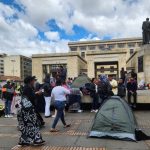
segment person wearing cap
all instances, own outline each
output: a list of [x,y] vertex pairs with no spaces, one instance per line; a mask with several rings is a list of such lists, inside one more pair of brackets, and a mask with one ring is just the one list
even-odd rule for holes
[[[34,104],[35,97],[35,93],[33,89],[35,82],[36,79],[35,76],[27,76],[24,81],[25,85],[23,89],[22,98],[20,103],[21,107],[21,109],[18,113],[17,117],[19,125],[19,128],[21,132],[21,135],[19,139],[19,145],[23,146],[26,145],[42,145],[46,142],[42,139],[42,137],[39,130],[40,130],[39,124],[38,123],[38,119]],[[36,94],[40,94],[40,92],[36,92]],[[22,101],[25,99],[27,101]],[[26,104],[23,103],[27,102],[26,103]]]
[[12,88],[10,79],[7,79],[6,83],[7,82],[3,87],[2,90],[3,94],[2,92],[2,98],[4,99],[5,103],[5,118],[9,118],[13,117],[11,114],[11,105],[13,98],[13,94],[14,92]]

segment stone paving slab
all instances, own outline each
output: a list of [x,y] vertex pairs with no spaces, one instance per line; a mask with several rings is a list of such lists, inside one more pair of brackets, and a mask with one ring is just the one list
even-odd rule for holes
[[16,147],[12,148],[12,150],[106,150],[106,148],[102,148],[88,147],[64,147],[66,146],[62,147],[48,146],[34,147],[22,147],[14,146]]
[[[88,150],[95,150],[92,148],[104,148],[108,150],[150,150],[150,141],[130,142],[114,140],[105,139],[89,138],[87,136],[92,125],[95,114],[93,113],[85,112],[87,113],[66,113],[66,120],[67,122],[72,124],[73,125],[69,128],[64,129],[61,122],[59,122],[57,128],[60,129],[60,133],[51,133],[49,132],[51,124],[52,124],[53,120],[53,118],[48,118],[44,119],[46,123],[46,126],[41,131],[43,138],[46,142],[46,146],[41,148],[43,149],[47,149],[47,150],[51,149],[58,150],[64,149],[68,150],[72,147],[73,150],[83,149]],[[17,129],[17,119],[15,118],[7,119],[9,118],[0,118],[0,150],[9,150],[17,144],[20,133]],[[135,114],[139,125],[144,131],[150,135],[150,111],[136,111]]]

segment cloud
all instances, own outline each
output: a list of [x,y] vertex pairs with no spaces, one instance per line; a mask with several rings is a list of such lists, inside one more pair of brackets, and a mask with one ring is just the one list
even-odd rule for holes
[[[6,5],[0,2],[0,52],[5,52],[11,54],[22,54],[26,55],[31,56],[31,54],[39,53],[60,52],[64,52],[68,51],[67,41],[70,41],[69,35],[74,36],[75,32],[73,27],[76,25],[84,29],[90,34],[86,38],[84,34],[83,37],[75,40],[84,40],[103,39],[106,35],[113,38],[132,37],[141,37],[142,30],[141,28],[143,20],[147,17],[150,17],[150,1],[144,0],[104,0],[97,0],[93,2],[93,0],[47,0],[43,2],[43,0],[15,0],[15,3],[19,5],[24,11],[20,11],[11,5]],[[57,26],[56,30],[53,26],[52,26],[47,23],[51,20],[54,20]],[[39,32],[42,32],[44,37],[39,38]]]
[[106,35],[110,34],[113,38],[124,37],[130,37],[141,36],[141,25],[143,20],[148,16],[150,16],[150,11],[149,7],[150,5],[150,1],[144,0],[141,1],[137,0],[104,0],[106,1],[101,0],[97,0],[93,2],[92,0],[74,0],[76,1],[68,0],[63,1],[61,0],[52,0],[44,1],[40,0],[36,0],[36,3],[33,3],[29,0],[18,0],[21,4],[25,6],[25,14],[20,17],[30,22],[35,26],[41,30],[46,30],[50,27],[45,24],[51,19],[54,19],[59,27],[64,30],[68,33],[73,33],[73,25],[77,25],[82,27],[89,31],[97,34],[101,38]]
[[16,13],[11,7],[4,5],[0,3],[0,8],[2,8],[0,11],[0,53],[15,54],[22,54],[27,56],[31,56],[33,54],[39,53],[43,53],[60,52],[60,50],[65,52],[68,51],[67,45],[68,41],[69,40],[61,40],[59,37],[59,36],[58,32],[49,32],[51,31],[45,32],[45,34],[50,41],[45,41],[38,38],[37,39],[39,30],[31,24],[32,23],[26,21],[21,18],[17,19],[14,19],[13,22],[9,19],[7,19],[5,18],[11,17]]
[[54,32],[48,31],[49,32],[45,32],[45,35],[49,40],[56,41],[60,40],[59,33],[58,32]]
[[99,40],[101,39],[97,37],[92,35],[93,34],[90,34],[86,37],[84,37],[79,40],[80,41],[84,41],[95,40]]

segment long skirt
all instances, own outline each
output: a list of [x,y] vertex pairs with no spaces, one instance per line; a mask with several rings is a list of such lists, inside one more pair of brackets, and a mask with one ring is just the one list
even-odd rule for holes
[[39,130],[39,126],[37,122],[38,122],[37,120],[37,116],[35,112],[34,108],[30,108],[26,109],[21,109],[18,111],[17,120],[18,118],[19,128],[21,132],[21,135],[19,141],[20,144],[34,144],[35,142],[39,142],[43,141],[42,138],[42,137]]

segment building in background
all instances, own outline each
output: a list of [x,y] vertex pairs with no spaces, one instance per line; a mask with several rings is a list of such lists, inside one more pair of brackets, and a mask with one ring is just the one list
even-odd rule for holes
[[32,75],[32,62],[31,58],[26,57],[21,55],[9,55],[11,56],[6,56],[4,59],[4,75],[6,76],[10,76],[21,77],[19,78],[23,79],[28,76],[31,75]]
[[4,74],[4,57],[8,56],[5,54],[0,54],[0,76],[3,76]]
[[92,41],[94,40],[89,41],[69,42],[68,45],[71,53],[72,52],[78,52],[79,55],[87,61],[87,73],[90,78],[95,77],[97,77],[102,74],[111,75],[112,75],[117,78],[121,77],[120,76],[120,72],[121,68],[124,68],[126,71],[126,62],[135,52],[139,51],[140,48],[142,44],[142,38],[125,38],[123,39],[104,40],[100,40]]
[[75,52],[71,52],[73,53],[64,53],[46,54],[37,54],[32,56],[32,75],[35,75],[40,83],[41,82],[42,82],[45,77],[46,74],[50,74],[54,76],[56,76],[58,71],[61,65],[62,66],[67,70],[67,76],[70,77],[76,77],[80,74],[87,72],[87,62]]
[[45,74],[50,73],[61,65],[67,68],[67,76],[72,78],[76,77],[80,74],[84,73],[88,75],[89,78],[97,77],[102,74],[111,75],[119,79],[121,70],[123,67],[126,71],[126,66],[127,61],[135,52],[139,51],[140,48],[142,44],[142,38],[124,38],[124,39],[102,40],[91,41],[87,41],[69,42],[68,45],[70,50],[68,53],[64,53],[35,55],[32,56],[32,71],[33,75],[37,75],[37,77],[41,82],[45,75]]

